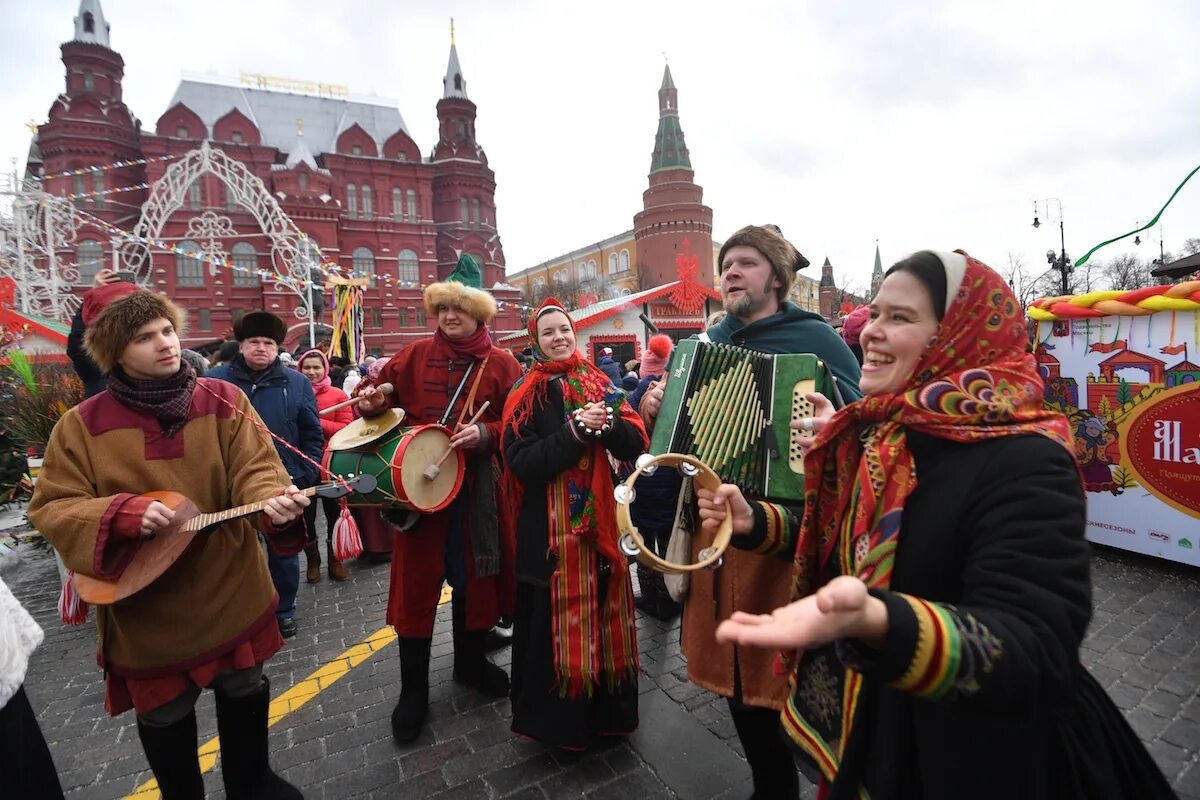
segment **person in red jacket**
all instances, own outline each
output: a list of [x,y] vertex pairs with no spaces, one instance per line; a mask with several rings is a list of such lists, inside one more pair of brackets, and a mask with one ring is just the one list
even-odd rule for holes
[[[329,362],[324,353],[316,348],[302,354],[299,363],[299,370],[311,381],[319,411],[348,399],[346,393],[331,384]],[[334,555],[332,541],[334,526],[340,512],[338,499],[320,498],[327,523],[327,549],[329,578],[334,581],[345,581],[350,577],[345,567]],[[307,561],[307,583],[317,583],[320,579],[321,556],[315,524],[316,502],[305,508],[304,514],[308,536],[305,550]],[[320,423],[327,447],[330,438],[354,419],[352,407],[346,406],[325,416],[320,416]]]

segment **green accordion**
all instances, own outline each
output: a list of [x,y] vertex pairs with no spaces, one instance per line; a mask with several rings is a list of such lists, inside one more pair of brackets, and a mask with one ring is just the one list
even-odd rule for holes
[[723,481],[736,484],[752,495],[775,500],[800,501],[804,494],[803,454],[798,445],[799,431],[791,430],[791,420],[812,415],[813,410],[805,395],[817,391],[841,406],[835,381],[821,360],[810,354],[769,355],[732,346],[690,339],[678,342],[669,364],[667,383],[648,452],[654,455],[673,453],[692,455],[711,468]]

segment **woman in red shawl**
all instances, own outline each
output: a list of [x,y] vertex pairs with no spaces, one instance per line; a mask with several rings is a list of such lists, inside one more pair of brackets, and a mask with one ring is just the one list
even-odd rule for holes
[[892,266],[872,303],[869,322],[862,332],[864,398],[835,413],[817,395],[817,416],[792,423],[817,435],[806,438],[806,496],[801,518],[755,513],[729,487],[701,497],[701,516],[710,527],[724,516],[721,500],[734,503],[735,530],[753,540],[782,531],[796,537],[793,603],[767,615],[735,614],[718,628],[717,638],[741,645],[784,649],[794,688],[780,717],[785,730],[822,770],[821,798],[1022,798],[1156,798],[1174,795],[1122,715],[1080,662],[1078,653],[1091,613],[1085,502],[1066,418],[1043,407],[1043,384],[1027,350],[1023,311],[997,273],[964,253],[926,252]]
[[607,454],[629,461],[643,452],[648,443],[642,422],[604,373],[584,359],[576,349],[573,323],[558,301],[550,297],[528,322],[535,363],[513,389],[504,407],[502,430],[510,486],[507,493],[518,516],[516,566],[517,580],[512,659],[512,732],[568,749],[586,749],[596,735],[625,735],[637,728],[637,640],[628,561],[618,548],[613,479]]
[[[299,371],[310,380],[316,399],[318,410],[322,410],[348,399],[344,391],[331,385],[329,360],[320,349],[311,349],[302,355],[298,363]],[[317,583],[320,579],[321,555],[315,523],[317,503],[307,506],[304,513],[308,534],[305,550],[307,565],[306,579],[308,583]],[[346,581],[349,576],[345,566],[334,556],[332,543],[333,529],[340,512],[338,500],[322,497],[321,502],[327,522],[327,541],[328,573],[332,581]],[[331,437],[353,420],[353,410],[349,407],[345,407],[319,418],[326,445]]]

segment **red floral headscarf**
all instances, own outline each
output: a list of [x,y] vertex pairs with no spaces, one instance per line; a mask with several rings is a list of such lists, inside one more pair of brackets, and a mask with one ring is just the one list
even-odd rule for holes
[[1043,407],[1043,384],[1032,355],[1026,352],[1027,333],[1022,309],[1004,280],[986,265],[961,251],[939,255],[947,269],[951,291],[960,270],[962,277],[934,337],[902,390],[868,396],[840,410],[820,433],[805,460],[807,483],[793,591],[796,598],[810,593],[835,574],[855,574],[872,587],[886,588],[890,582],[904,504],[917,483],[912,454],[906,443],[907,430],[957,442],[974,442],[1010,435],[1035,434],[1052,439],[1074,455],[1066,418]]

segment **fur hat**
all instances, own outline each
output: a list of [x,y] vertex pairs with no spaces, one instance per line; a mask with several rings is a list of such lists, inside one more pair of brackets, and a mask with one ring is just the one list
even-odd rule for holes
[[110,302],[98,311],[85,332],[84,347],[102,372],[106,374],[112,371],[127,346],[141,327],[160,318],[169,320],[180,334],[184,333],[186,320],[185,312],[168,298],[148,290],[136,289]]
[[444,281],[431,284],[424,290],[424,303],[426,311],[430,316],[436,316],[439,305],[445,305],[457,307],[483,324],[489,324],[497,313],[497,305],[493,296],[482,288],[482,277],[479,266],[471,255],[463,252],[453,272]]
[[240,318],[234,326],[235,339],[239,342],[255,337],[263,337],[273,339],[276,343],[281,344],[286,336],[286,325],[281,318],[269,312],[260,310],[247,313]]
[[673,342],[667,334],[657,334],[651,337],[647,345],[647,349],[643,355],[640,372],[641,376],[660,376],[664,373],[673,348]]
[[770,262],[773,277],[781,284],[776,290],[777,297],[780,303],[787,299],[795,279],[797,265],[803,257],[774,227],[750,225],[738,230],[722,245],[718,258],[718,266],[720,270],[726,254],[731,248],[741,246],[751,247],[763,255]]

